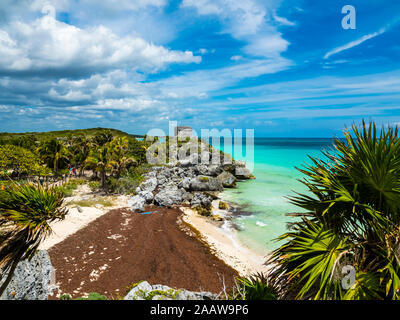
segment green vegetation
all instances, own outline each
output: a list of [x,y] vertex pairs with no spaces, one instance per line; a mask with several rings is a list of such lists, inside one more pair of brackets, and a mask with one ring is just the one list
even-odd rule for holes
[[206,206],[199,205],[194,208],[198,214],[204,216],[208,217],[211,216],[212,212],[212,205]]
[[114,129],[96,128],[91,129],[65,130],[60,131],[40,132],[13,133],[0,133],[0,140],[5,142],[5,144],[9,144],[18,145],[27,148],[27,146],[25,145],[14,144],[19,143],[18,141],[37,141],[41,142],[50,138],[57,138],[65,140],[69,137],[99,136],[105,132],[110,132],[112,136],[117,137],[125,136],[131,138],[139,138],[143,136],[138,135],[134,135],[128,134],[122,131]]
[[221,200],[219,203],[219,209],[222,210],[227,210],[229,209],[229,205],[225,202]]
[[108,197],[107,198],[101,197],[101,198],[89,200],[86,200],[74,201],[67,203],[70,205],[74,205],[84,207],[92,207],[96,205],[100,205],[104,207],[110,207],[114,205],[114,201]]
[[18,179],[22,176],[27,175],[48,175],[51,171],[42,164],[42,162],[37,155],[30,151],[21,147],[10,145],[0,145],[0,168],[3,176],[10,169],[10,175]]
[[133,288],[137,287],[140,283],[144,282],[144,280],[142,280],[135,283],[131,283],[133,284],[126,286],[126,294],[128,294]]
[[[167,290],[155,290],[148,292],[147,292],[143,290],[137,290],[136,295],[146,300],[151,300],[156,296],[160,296],[171,299],[176,299],[179,294],[182,290],[169,289]],[[144,282],[144,280],[134,283],[126,287],[126,294],[127,294],[133,289],[137,287],[140,283]],[[124,298],[119,296],[118,295],[119,299],[123,299]]]
[[97,181],[90,181],[88,185],[89,187],[92,191],[93,192],[99,189],[100,187],[100,183]]
[[4,190],[0,191],[0,281],[8,273],[6,278],[0,289],[0,295],[4,292],[10,280],[19,261],[26,258],[30,258],[36,251],[41,243],[51,231],[50,224],[52,221],[64,219],[67,210],[63,207],[63,195],[58,191],[53,188],[44,187],[39,184],[35,185],[31,183],[25,184],[21,184],[13,183]]
[[54,138],[49,140],[44,141],[37,149],[37,151],[41,158],[47,165],[48,167],[53,169],[57,173],[60,167],[65,166],[68,162],[68,158],[72,157],[72,153],[62,141],[61,141]]
[[[270,262],[275,266],[270,278],[275,286],[281,288],[280,296],[284,298],[309,299],[400,299],[400,262],[399,257],[400,241],[400,141],[397,128],[382,128],[378,134],[374,123],[367,125],[363,123],[362,129],[352,126],[352,131],[345,131],[345,141],[335,140],[335,152],[325,152],[327,161],[311,158],[312,164],[299,170],[307,177],[302,181],[308,189],[311,195],[300,194],[290,198],[292,203],[306,210],[305,214],[297,214],[302,220],[293,224],[291,230],[278,239],[286,241],[282,246],[274,251]],[[342,273],[346,264],[355,270],[354,280],[345,279]],[[343,285],[343,280],[349,280],[347,287]]]
[[78,186],[83,184],[87,182],[83,179],[71,179],[71,180],[61,186],[56,186],[55,189],[62,193],[64,197],[70,197],[73,195],[74,189],[75,191],[78,187]]
[[107,171],[118,180],[122,175],[126,175],[131,171],[129,170],[139,164],[134,155],[129,152],[129,140],[125,137],[114,137],[109,141],[105,138],[101,141],[106,143],[103,146],[97,149],[93,149],[89,154],[87,159],[85,160],[84,167],[91,169],[95,172],[100,174],[101,187],[106,191],[107,177]]
[[161,296],[170,299],[176,299],[181,291],[179,290],[170,289],[168,290],[154,290],[146,294],[144,297],[145,300],[151,300],[156,296]]
[[146,164],[142,164],[142,165],[135,167],[130,168],[128,172],[125,175],[118,178],[110,177],[107,181],[107,187],[109,192],[121,194],[136,194],[136,189],[144,180],[143,175],[149,171],[151,167]]
[[243,277],[238,277],[236,280],[236,285],[233,290],[232,294],[227,298],[230,300],[277,300],[277,291],[269,282],[266,276],[261,273],[257,273],[247,278]]
[[[96,128],[95,129],[71,130],[40,133],[0,133],[0,176],[5,176],[20,180],[27,177],[31,180],[37,177],[54,175],[57,180],[63,175],[68,176],[70,172],[69,167],[75,167],[79,176],[84,176],[88,172],[92,174],[92,185],[93,190],[97,189],[96,180],[100,180],[101,187],[106,191],[126,192],[127,188],[139,181],[139,178],[135,177],[135,168],[146,164],[146,151],[150,143],[138,140],[133,136],[117,130]],[[73,187],[67,186],[61,190],[68,196],[72,194]],[[118,180],[121,176],[124,180],[121,184],[126,186],[118,187]],[[133,179],[135,183],[127,183]]]
[[60,296],[60,300],[107,300],[107,297],[96,292],[90,292],[87,298],[83,297],[79,297],[75,299],[71,299],[73,298],[68,294],[64,294]]

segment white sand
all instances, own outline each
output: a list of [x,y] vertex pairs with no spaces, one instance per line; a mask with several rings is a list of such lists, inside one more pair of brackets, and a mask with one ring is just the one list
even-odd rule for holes
[[[79,230],[86,226],[91,222],[113,209],[119,208],[128,207],[128,196],[109,197],[113,203],[113,206],[109,207],[103,207],[100,205],[96,205],[92,207],[81,207],[82,212],[79,212],[75,204],[68,205],[68,203],[81,200],[87,197],[91,200],[94,195],[92,193],[87,185],[82,185],[75,191],[75,195],[66,199],[66,206],[69,211],[64,220],[51,223],[52,234],[45,239],[40,245],[39,249],[47,250],[56,244],[62,241]],[[108,197],[101,197],[107,199]]]
[[198,214],[191,209],[182,207],[181,209],[184,213],[183,220],[199,231],[203,239],[215,253],[217,257],[236,270],[242,276],[247,276],[259,272],[265,272],[269,269],[264,264],[267,256],[262,256],[250,250],[250,249],[239,243],[236,237],[234,230],[228,232],[211,222],[210,218],[205,217]]

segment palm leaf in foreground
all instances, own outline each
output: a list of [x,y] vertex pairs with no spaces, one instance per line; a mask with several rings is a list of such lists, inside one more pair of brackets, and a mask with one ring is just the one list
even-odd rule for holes
[[[346,130],[344,141],[335,138],[334,151],[324,153],[326,160],[311,158],[311,164],[299,169],[305,176],[301,181],[308,189],[309,194],[298,194],[290,199],[292,203],[306,210],[302,221],[293,224],[294,230],[278,238],[287,242],[273,252],[272,257],[269,261],[273,266],[270,277],[282,287],[281,295],[301,299],[311,298],[318,299],[400,299],[400,141],[397,128],[382,128],[379,134],[374,123],[367,124],[363,122],[361,129],[353,124],[352,131]],[[354,268],[356,281],[349,290],[340,285],[342,260]]]
[[[13,183],[10,187],[0,193],[0,284],[0,295],[4,292],[19,261],[23,259],[30,258],[36,252],[41,242],[51,233],[50,222],[64,219],[67,211],[63,206],[63,197],[61,193],[53,188],[30,184],[21,184]],[[6,274],[6,279],[2,281]]]

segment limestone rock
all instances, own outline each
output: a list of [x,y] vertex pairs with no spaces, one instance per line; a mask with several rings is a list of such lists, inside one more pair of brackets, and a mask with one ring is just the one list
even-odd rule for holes
[[145,199],[146,203],[151,203],[153,201],[154,197],[153,192],[152,192],[148,190],[144,190],[144,191],[139,192],[138,196],[139,196]]
[[253,176],[250,170],[244,167],[236,167],[235,172],[235,176],[240,179],[249,179],[253,178]]
[[130,206],[131,204],[131,209],[134,211],[144,212],[144,207],[146,203],[146,199],[143,197],[139,195],[137,195],[132,197],[131,198],[129,201]]
[[129,292],[124,298],[124,300],[145,300],[146,294],[154,290],[152,289],[151,285],[146,281],[142,281],[144,282],[140,282],[139,284],[129,291]]
[[199,192],[195,192],[191,201],[191,206],[194,207],[200,206],[207,207],[211,206],[213,199],[212,197],[203,193]]
[[175,289],[168,286],[162,285],[155,285],[151,286],[147,281],[143,281],[131,290],[123,300],[185,300],[216,300],[218,295],[208,292],[194,292],[186,290],[180,289]]
[[152,177],[148,179],[142,184],[141,189],[144,191],[148,191],[152,192],[156,189],[158,182],[156,177]]
[[190,190],[193,191],[223,191],[223,187],[221,183],[215,178],[207,176],[197,176],[197,177],[191,180],[190,186]]
[[[56,289],[55,284],[55,271],[51,263],[50,256],[46,250],[39,250],[32,258],[30,261],[26,259],[19,262],[15,270],[11,281],[5,291],[0,298],[0,300],[47,300],[49,295],[52,295],[54,289]],[[3,281],[6,280],[4,276]]]
[[231,188],[236,186],[236,182],[237,180],[235,176],[229,172],[224,171],[219,175],[218,175],[217,179],[223,186],[224,187]]
[[184,178],[179,182],[178,187],[180,188],[184,188],[185,190],[189,190],[190,188],[191,178],[187,177]]
[[220,165],[212,164],[207,165],[201,164],[197,166],[196,165],[195,170],[196,172],[201,175],[208,176],[216,177],[218,174],[222,172],[222,168]]
[[181,204],[183,200],[185,195],[185,191],[183,189],[179,189],[176,185],[169,185],[158,192],[155,197],[154,200],[156,204],[164,206],[170,206],[174,204]]

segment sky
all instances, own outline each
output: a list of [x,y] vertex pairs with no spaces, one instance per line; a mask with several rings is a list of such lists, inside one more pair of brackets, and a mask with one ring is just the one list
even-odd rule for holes
[[[253,129],[257,137],[329,137],[340,134],[343,129],[363,120],[374,120],[380,125],[400,125],[400,0],[323,0],[93,0],[0,0],[0,131],[17,132],[59,130],[98,127],[116,128],[134,134],[143,134],[156,127],[168,132],[169,121],[177,121],[180,125],[191,126],[195,129]],[[346,4],[355,7],[356,29],[344,29],[341,23],[346,14],[341,11]]]

